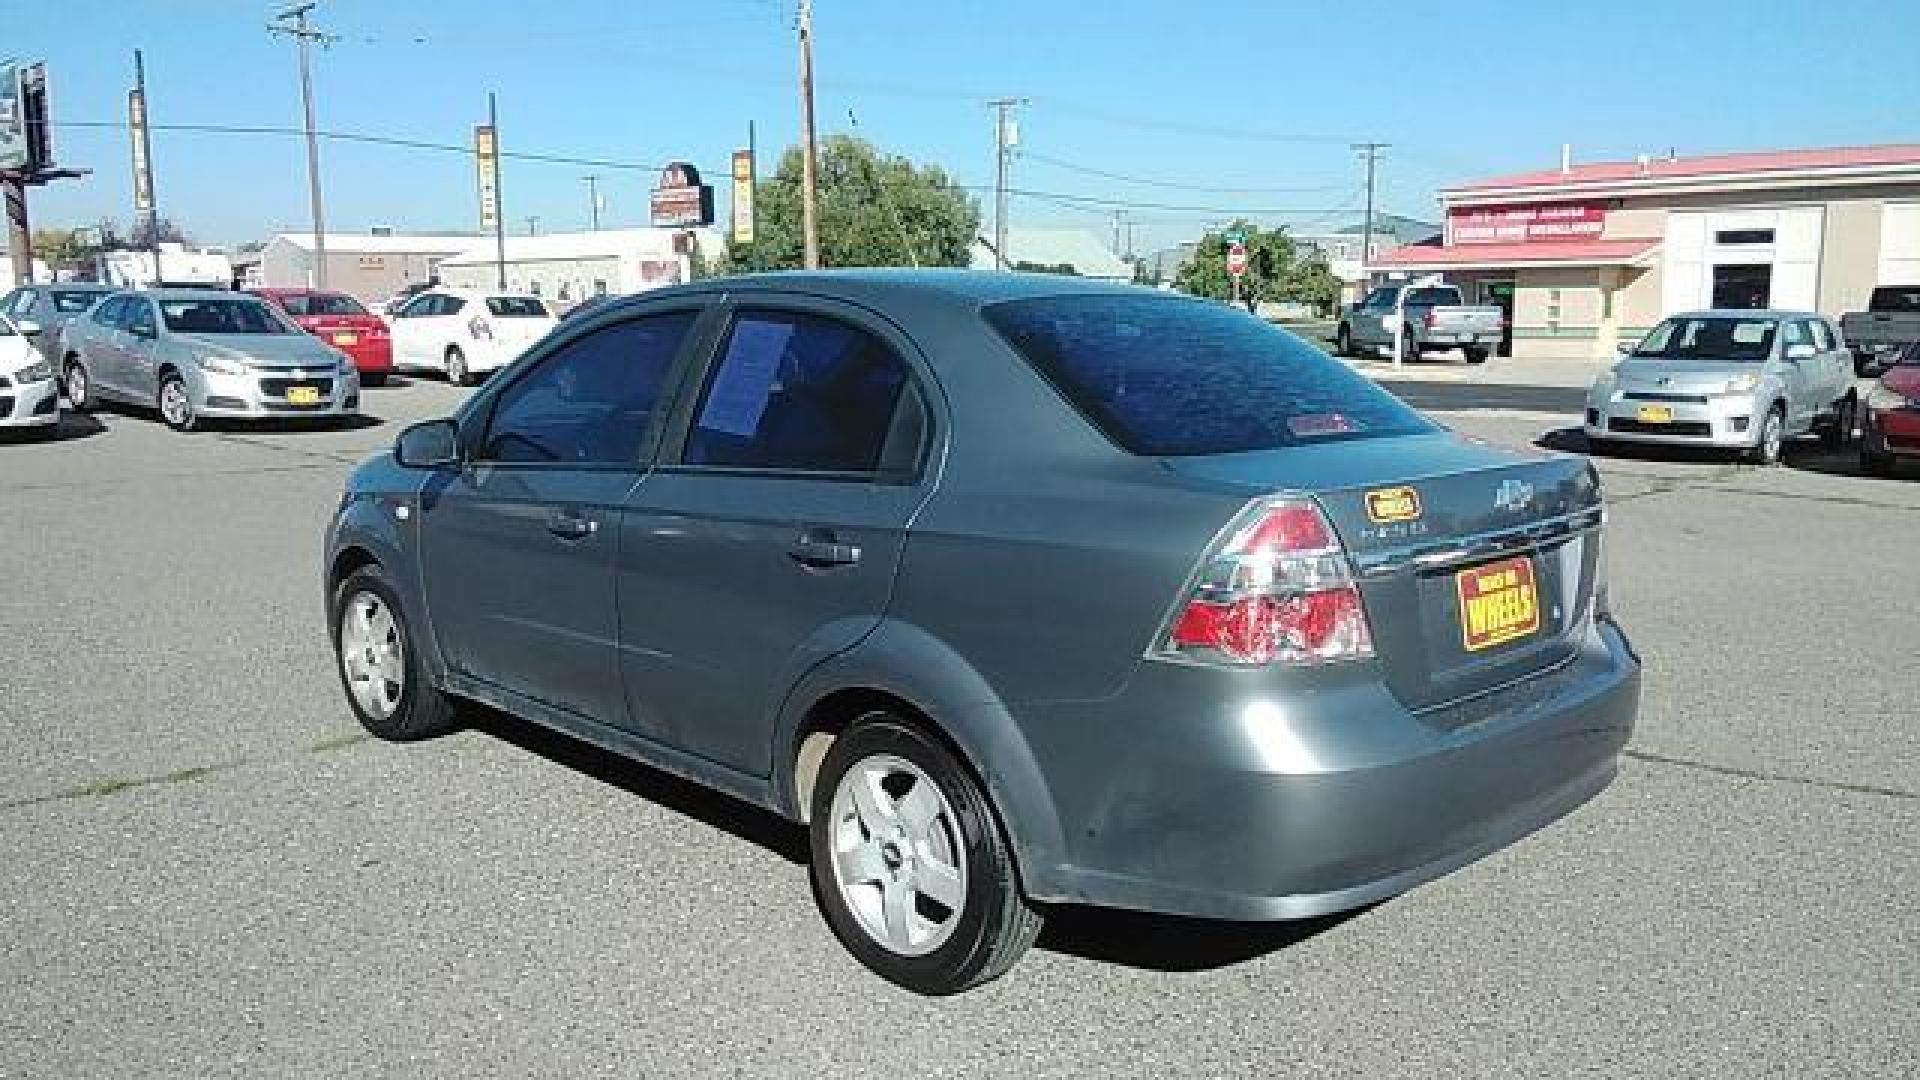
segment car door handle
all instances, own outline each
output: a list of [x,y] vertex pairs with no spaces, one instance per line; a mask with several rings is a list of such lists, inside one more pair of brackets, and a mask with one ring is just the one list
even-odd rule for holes
[[800,565],[820,569],[857,564],[861,556],[860,546],[840,542],[831,530],[811,529],[802,533],[789,549],[789,556]]
[[546,530],[554,536],[565,541],[577,541],[586,539],[597,532],[598,522],[580,511],[572,509],[555,510],[547,517]]

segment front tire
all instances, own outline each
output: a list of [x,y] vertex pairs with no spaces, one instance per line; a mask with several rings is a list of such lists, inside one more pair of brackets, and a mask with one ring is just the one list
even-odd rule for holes
[[94,410],[96,402],[91,393],[90,377],[83,363],[76,357],[68,361],[63,373],[63,391],[67,397],[69,405],[76,412],[87,413]]
[[448,381],[453,384],[461,386],[470,386],[474,384],[472,375],[463,351],[457,346],[448,346],[446,357],[446,369]]
[[364,372],[359,376],[362,387],[384,387],[388,381],[388,374],[384,372],[376,372],[368,373]]
[[1022,898],[1011,853],[991,804],[967,767],[935,739],[890,714],[877,711],[856,722],[828,751],[813,789],[810,824],[812,876],[816,899],[832,931],[853,956],[881,977],[916,993],[935,995],[958,993],[997,978],[1014,964],[1038,936],[1043,920]]
[[382,567],[372,563],[349,575],[335,589],[330,610],[330,630],[336,653],[336,667],[351,707],[362,726],[376,738],[396,742],[418,741],[451,733],[460,727],[457,702],[431,683],[413,632]]
[[164,422],[176,432],[186,433],[196,430],[200,423],[190,395],[181,376],[176,373],[170,372],[162,376],[157,392],[157,407]]
[[1853,437],[1857,421],[1857,401],[1854,395],[1850,393],[1835,405],[1835,415],[1830,425],[1822,433],[1822,441],[1828,448],[1837,449],[1844,447]]
[[1335,338],[1335,355],[1343,357],[1352,356],[1352,345],[1350,328],[1343,324],[1338,327]]
[[1484,364],[1487,360],[1489,355],[1488,350],[1481,348],[1467,348],[1463,350],[1467,364],[1472,365]]
[[1785,436],[1785,413],[1783,407],[1776,404],[1768,411],[1755,444],[1748,452],[1749,459],[1753,464],[1764,467],[1775,466],[1781,461]]

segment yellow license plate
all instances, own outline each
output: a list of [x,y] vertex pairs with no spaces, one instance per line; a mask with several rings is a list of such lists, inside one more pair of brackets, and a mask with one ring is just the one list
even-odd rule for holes
[[286,398],[289,403],[295,405],[317,405],[322,401],[317,387],[307,386],[294,386],[288,388],[286,392]]
[[1667,424],[1673,422],[1673,412],[1670,407],[1662,406],[1639,406],[1636,415],[1638,422],[1645,424]]
[[353,333],[340,333],[334,335],[332,340],[336,345],[345,346],[350,346],[356,344],[359,340],[358,335]]
[[1539,630],[1540,618],[1532,558],[1522,556],[1460,571],[1456,576],[1464,648],[1469,651],[1481,650],[1527,637]]

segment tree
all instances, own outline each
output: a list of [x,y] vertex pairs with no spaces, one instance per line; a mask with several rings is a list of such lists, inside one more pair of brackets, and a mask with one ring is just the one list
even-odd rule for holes
[[[818,147],[818,231],[822,266],[967,266],[981,215],[973,200],[938,166],[916,166],[904,157],[882,154],[867,142],[848,135],[834,135]],[[734,271],[798,268],[803,262],[800,203],[802,160],[798,146],[786,150],[774,176],[757,184],[755,192],[755,242],[732,250],[726,264]]]
[[[1232,228],[1243,234],[1247,255],[1247,268],[1240,284],[1240,297],[1250,312],[1262,301],[1289,299],[1285,285],[1295,271],[1299,253],[1284,228],[1264,230],[1237,219]],[[1227,301],[1233,298],[1233,285],[1226,265],[1229,245],[1224,231],[1209,231],[1202,236],[1190,261],[1182,267],[1175,280],[1176,287],[1191,294]]]

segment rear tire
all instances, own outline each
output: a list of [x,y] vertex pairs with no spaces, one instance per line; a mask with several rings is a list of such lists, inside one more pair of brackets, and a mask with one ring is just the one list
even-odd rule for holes
[[463,351],[456,345],[448,347],[445,358],[448,381],[454,385],[465,386],[474,385],[473,377]]
[[76,357],[68,360],[63,372],[63,391],[67,396],[69,407],[78,412],[84,413],[93,412],[96,402],[91,392],[90,376],[82,362]]
[[1467,348],[1463,350],[1467,363],[1475,365],[1483,364],[1487,361],[1489,354],[1487,349],[1481,348]]
[[353,572],[335,588],[330,607],[329,631],[336,653],[336,669],[349,702],[361,726],[378,739],[396,742],[418,741],[447,734],[461,728],[459,703],[431,683],[410,625],[383,568],[375,562]]
[[1829,426],[1822,431],[1822,443],[1832,450],[1844,447],[1853,437],[1857,421],[1857,399],[1850,393],[1835,405],[1835,414]]
[[946,996],[996,979],[1011,967],[1038,937],[1043,919],[1022,898],[1011,852],[990,802],[968,768],[940,742],[893,715],[875,711],[853,724],[829,749],[813,789],[810,824],[811,871],[816,899],[833,933],[856,959],[885,979],[919,994]]
[[1421,349],[1416,340],[1409,334],[1403,333],[1401,340],[1400,359],[1403,364],[1415,364],[1421,359]]
[[384,372],[361,373],[360,382],[363,387],[384,387],[388,381],[388,374]]
[[1337,329],[1335,339],[1335,355],[1345,357],[1352,355],[1352,345],[1350,329],[1342,323]]

